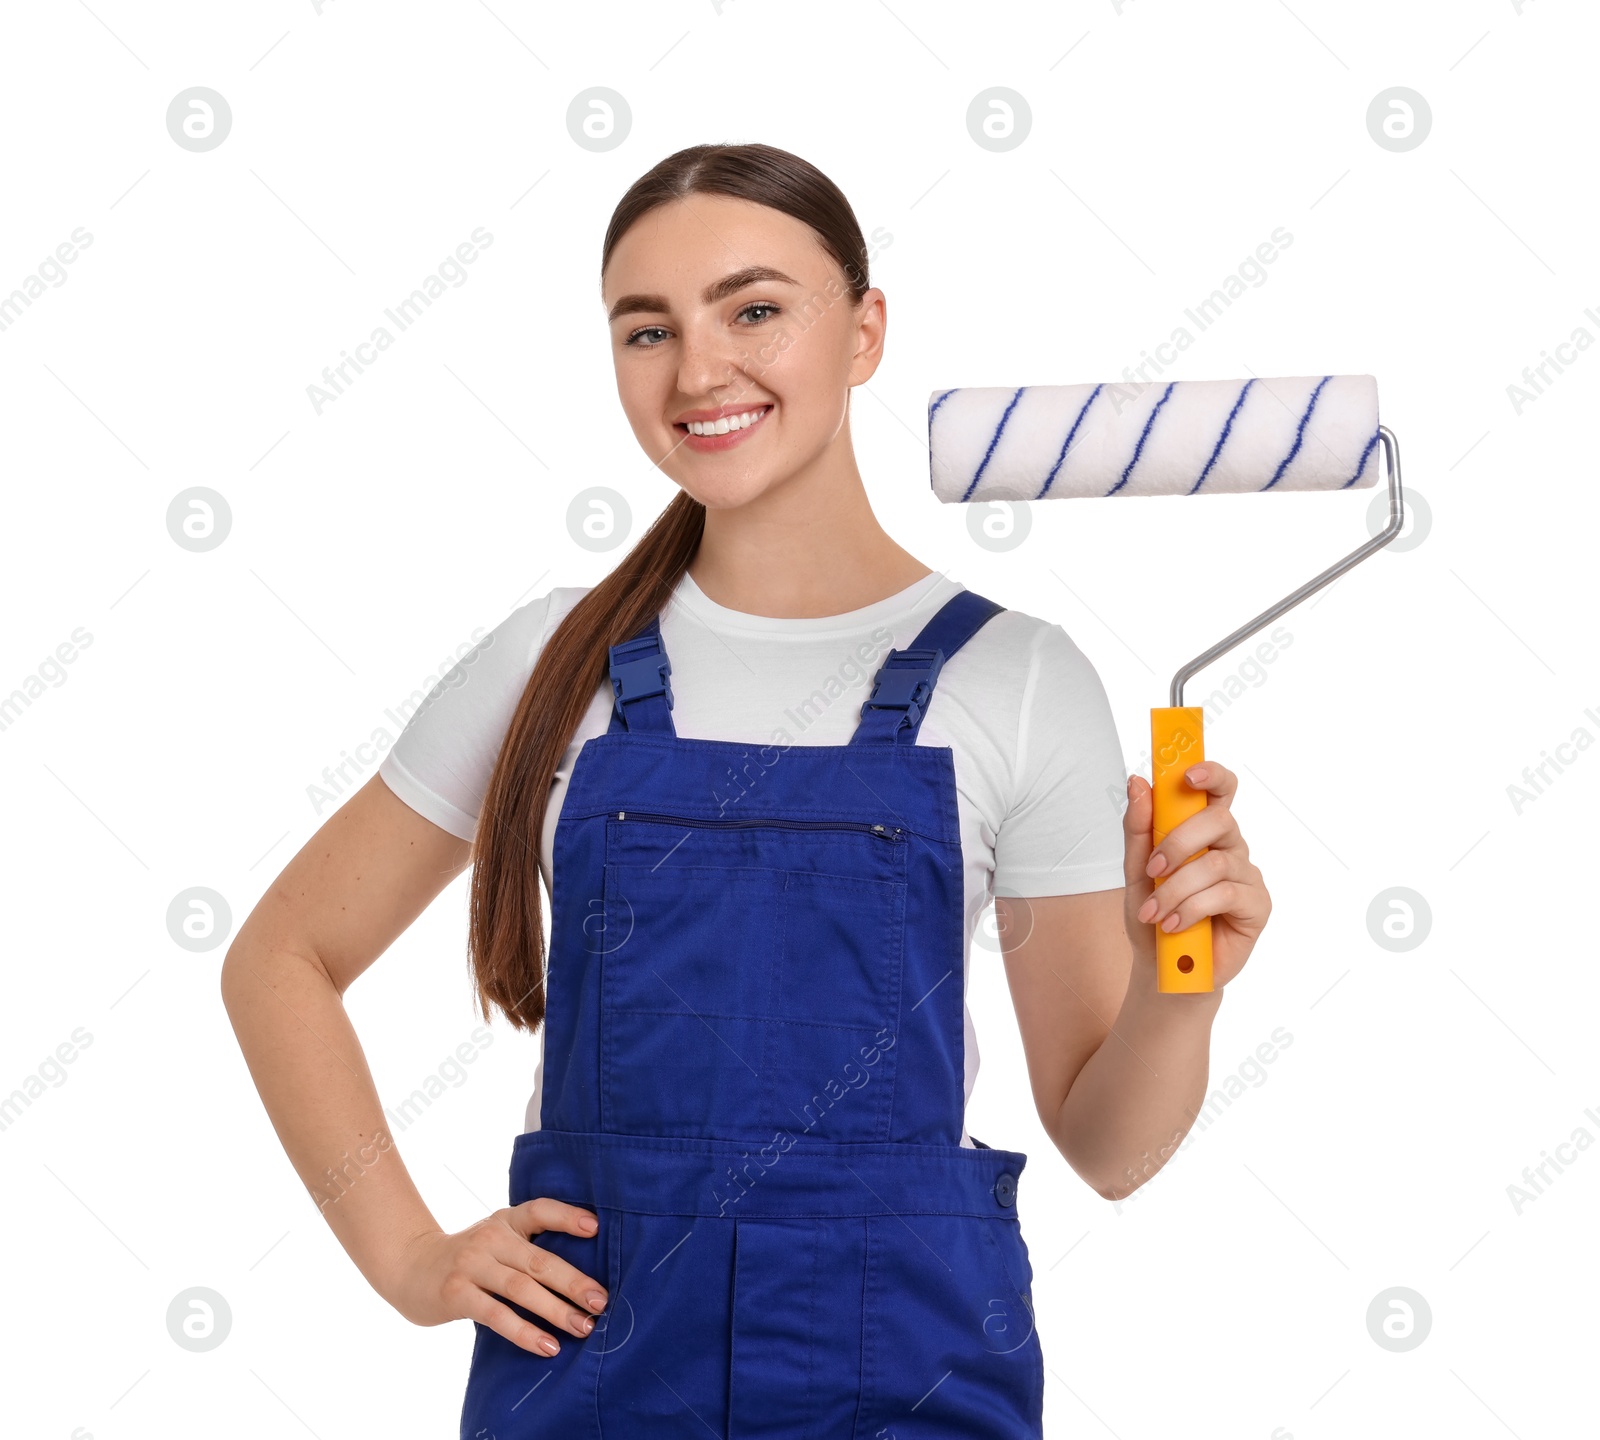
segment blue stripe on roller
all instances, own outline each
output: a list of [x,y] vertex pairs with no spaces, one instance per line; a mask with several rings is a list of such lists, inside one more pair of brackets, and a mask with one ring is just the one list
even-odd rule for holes
[[1080,410],[1068,434],[1058,457],[1036,499],[1044,499],[1067,454],[1072,446],[1073,440],[1089,408],[1103,388],[1103,384],[1097,384]]
[[1377,444],[1379,439],[1379,433],[1376,429],[1366,445],[1354,474],[1341,488],[1348,488],[1356,483],[1364,472],[1366,468],[1368,460]]
[[1320,396],[1322,390],[1332,377],[1324,376],[1313,391],[1307,407],[1298,424],[1295,442],[1289,453],[1277,468],[1272,478],[1262,490],[1270,489],[1278,480],[1298,453],[1302,445],[1305,428]]
[[971,483],[961,498],[963,502],[969,500],[992,456],[1012,412],[1027,387],[1019,387],[1015,393],[1005,410],[990,441],[984,457],[977,470]]
[[1188,493],[1192,495],[1198,491],[1213,468],[1230,433],[1235,419],[1241,408],[1248,392],[1255,381],[1253,377],[1246,381],[1227,418],[1216,445],[1199,477]]
[[943,404],[960,387],[953,387],[939,395],[929,407],[928,416],[928,428],[930,448],[930,487],[934,484],[932,461],[932,432],[934,415]]
[[1107,493],[1107,497],[1113,495],[1125,485],[1138,461],[1157,415],[1166,403],[1178,382],[1170,382],[1163,395],[1151,412],[1134,452],[1133,456],[1116,485]]

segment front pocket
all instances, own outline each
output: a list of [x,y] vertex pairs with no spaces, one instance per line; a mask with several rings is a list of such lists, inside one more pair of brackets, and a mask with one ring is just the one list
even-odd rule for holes
[[1021,1440],[1042,1437],[1042,1350],[1034,1326],[1031,1296],[1017,1290],[1012,1264],[1001,1253],[1021,1243],[1016,1223],[956,1215],[909,1215],[869,1218],[864,1327],[861,1435],[1006,1436]]
[[602,1009],[602,1126],[616,1132],[766,1140],[778,1129],[832,1139],[880,1138],[886,1131],[892,1096],[892,1050],[899,1009],[906,841],[889,822],[647,817],[623,811],[607,821]]
[[830,1142],[888,1140],[896,1069],[906,884],[789,872],[783,894],[772,1022],[767,1029],[762,1071],[764,1107],[774,1126]]

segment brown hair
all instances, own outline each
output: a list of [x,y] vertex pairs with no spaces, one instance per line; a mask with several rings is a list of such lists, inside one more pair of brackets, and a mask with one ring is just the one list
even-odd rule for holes
[[[699,546],[704,524],[705,508],[681,489],[611,573],[584,595],[545,642],[508,728],[484,797],[476,832],[469,919],[469,954],[481,1012],[488,1020],[491,1002],[518,1028],[536,1031],[545,1014],[543,917],[537,860],[551,785],[574,732],[608,673],[608,648],[632,637],[665,606]],[[763,144],[691,146],[666,157],[635,182],[619,201],[605,234],[601,263],[602,281],[616,244],[637,220],[660,204],[697,194],[725,195],[772,207],[811,226],[824,250],[841,267],[853,303],[858,303],[869,286],[866,244],[850,204],[835,184],[808,162],[784,150]]]

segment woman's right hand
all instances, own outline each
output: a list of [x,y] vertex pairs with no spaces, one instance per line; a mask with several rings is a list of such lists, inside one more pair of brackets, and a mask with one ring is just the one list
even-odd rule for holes
[[504,1297],[576,1336],[587,1336],[607,1298],[602,1286],[558,1256],[534,1244],[526,1236],[557,1230],[587,1239],[598,1232],[598,1219],[591,1211],[542,1196],[501,1210],[453,1235],[438,1231],[417,1235],[402,1248],[396,1281],[384,1296],[405,1318],[426,1327],[465,1317],[481,1323],[531,1353],[547,1358],[560,1349],[553,1335],[523,1319],[498,1297]]

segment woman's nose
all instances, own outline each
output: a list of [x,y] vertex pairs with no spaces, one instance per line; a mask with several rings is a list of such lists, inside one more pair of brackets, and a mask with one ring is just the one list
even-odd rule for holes
[[740,374],[741,354],[739,345],[721,327],[689,323],[680,329],[681,344],[678,386],[681,393],[688,396],[715,396],[711,403],[722,404],[735,400],[743,382]]

